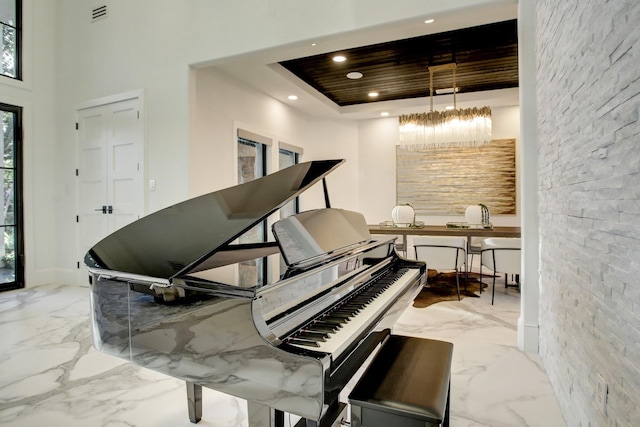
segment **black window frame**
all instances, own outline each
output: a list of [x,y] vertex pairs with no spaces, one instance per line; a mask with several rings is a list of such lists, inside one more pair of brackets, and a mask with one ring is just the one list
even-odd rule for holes
[[[238,136],[236,142],[238,144],[244,144],[250,146],[255,146],[260,145],[261,158],[260,159],[262,171],[262,177],[266,176],[268,172],[267,170],[268,164],[267,159],[268,155],[267,151],[268,145],[242,137]],[[263,256],[261,264],[261,273],[262,271],[261,283],[257,283],[258,286],[264,286],[268,284],[268,275],[269,271],[268,266],[268,258]],[[258,224],[262,225],[262,242],[268,242],[268,222],[266,218]]]
[[15,50],[14,54],[15,56],[15,76],[0,73],[0,76],[14,80],[21,81],[23,80],[22,71],[22,60],[23,54],[22,43],[23,39],[22,22],[22,14],[23,10],[22,5],[22,0],[15,0],[15,6],[16,22],[15,26],[0,21],[0,26],[6,26],[14,29],[16,33]]
[[[15,275],[14,282],[0,283],[0,291],[6,291],[16,289],[20,289],[25,287],[24,239],[24,214],[23,191],[23,148],[24,144],[23,135],[23,107],[7,104],[0,102],[0,111],[9,112],[14,114],[14,163],[13,167],[14,173],[14,224],[10,226],[17,228],[14,237],[14,251],[15,255],[14,268]],[[2,235],[4,239],[4,229],[8,224],[4,224],[0,227],[2,230]],[[0,169],[6,169],[2,163]]]

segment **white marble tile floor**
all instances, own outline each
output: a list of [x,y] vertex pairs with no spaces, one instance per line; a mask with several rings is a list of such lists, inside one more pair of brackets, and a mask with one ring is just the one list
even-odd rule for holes
[[[89,290],[85,287],[51,285],[30,289],[0,293],[0,425],[14,427],[45,425],[52,427],[147,427],[180,427],[194,426],[188,421],[185,386],[182,381],[130,364],[95,350],[92,345],[89,320]],[[396,324],[395,333],[446,340],[454,343],[451,403],[451,427],[500,426],[565,426],[546,375],[537,356],[520,352],[516,344],[516,325],[519,314],[519,292],[498,286],[495,305],[491,307],[489,294],[456,302],[439,303],[426,308],[409,308]],[[203,389],[203,420],[197,425],[205,427],[247,426],[246,402],[208,389]]]

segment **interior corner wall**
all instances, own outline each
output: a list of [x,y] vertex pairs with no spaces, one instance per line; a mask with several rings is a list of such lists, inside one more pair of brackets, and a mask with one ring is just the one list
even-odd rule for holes
[[[358,129],[360,168],[360,207],[368,222],[374,224],[391,219],[391,211],[396,204],[396,146],[399,140],[399,132],[398,117],[360,121]],[[518,139],[520,134],[519,106],[495,107],[492,112],[493,130],[493,138],[498,139]],[[497,225],[512,226],[520,226],[520,210],[518,206],[516,215],[510,215],[492,216],[492,222]],[[443,225],[450,221],[460,221],[461,216],[431,216],[417,218],[428,224]],[[520,191],[519,177],[516,186],[516,201],[519,206]],[[516,170],[520,161],[518,145],[516,143]]]
[[[540,241],[540,354],[568,426],[606,426],[637,425],[640,415],[640,277],[640,165],[639,145],[640,73],[637,68],[640,55],[640,3],[635,0],[568,2],[537,0],[538,157]],[[599,393],[598,383],[608,384],[608,392]]]
[[[302,161],[341,158],[347,162],[326,177],[332,206],[352,210],[358,210],[358,177],[359,170],[357,124],[344,120],[323,120],[302,115],[294,109],[212,68],[195,70],[194,95],[192,133],[193,137],[189,149],[189,194],[194,196],[238,184],[234,146],[238,143],[233,129],[239,127],[272,140],[274,151],[278,146],[278,141],[303,148]],[[324,207],[324,196],[320,182],[301,195],[301,208],[305,210]],[[272,173],[277,168],[277,164],[272,163]],[[276,159],[278,152],[272,151]]]

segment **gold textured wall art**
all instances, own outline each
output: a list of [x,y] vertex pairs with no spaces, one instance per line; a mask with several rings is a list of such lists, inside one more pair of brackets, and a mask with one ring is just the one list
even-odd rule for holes
[[433,215],[463,215],[467,206],[477,204],[487,205],[491,214],[516,214],[515,139],[500,139],[476,148],[446,148],[423,151],[409,151],[396,147],[397,193],[397,204],[410,203],[418,215],[426,216]]

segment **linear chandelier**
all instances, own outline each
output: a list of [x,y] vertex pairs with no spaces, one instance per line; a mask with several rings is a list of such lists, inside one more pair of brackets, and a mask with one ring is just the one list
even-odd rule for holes
[[[430,101],[431,111],[426,113],[417,113],[406,115],[401,115],[399,119],[400,131],[400,147],[409,151],[418,151],[438,148],[461,147],[477,147],[491,141],[491,107],[457,109],[456,102],[456,63],[429,67],[430,79]],[[441,112],[433,111],[433,72],[452,69],[453,75],[453,87],[454,109]]]

